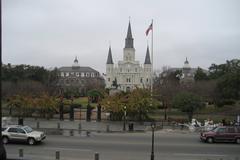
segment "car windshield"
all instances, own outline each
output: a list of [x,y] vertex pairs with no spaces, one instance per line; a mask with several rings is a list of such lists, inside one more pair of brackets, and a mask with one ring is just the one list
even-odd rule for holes
[[27,126],[27,127],[22,128],[28,133],[32,132],[33,131],[32,128],[31,128]]
[[209,131],[217,132],[218,131],[218,127],[215,127],[211,130]]

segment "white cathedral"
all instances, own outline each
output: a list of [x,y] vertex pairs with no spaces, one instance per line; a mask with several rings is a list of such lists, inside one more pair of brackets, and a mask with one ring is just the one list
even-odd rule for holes
[[146,55],[144,64],[143,65],[139,63],[140,62],[135,60],[135,55],[134,40],[132,36],[131,27],[131,25],[129,21],[127,36],[125,40],[125,46],[123,50],[123,60],[118,61],[117,65],[114,64],[112,57],[111,46],[109,48],[106,66],[106,88],[116,88],[123,91],[127,91],[132,90],[136,88],[150,88],[151,84],[152,66],[149,51],[149,47],[147,47]]

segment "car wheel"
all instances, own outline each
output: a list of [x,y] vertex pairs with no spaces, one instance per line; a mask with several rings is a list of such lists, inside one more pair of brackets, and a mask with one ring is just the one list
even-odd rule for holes
[[29,146],[30,145],[34,145],[35,143],[35,139],[33,138],[29,138],[28,141]]
[[237,144],[240,144],[240,138],[237,138],[236,141]]
[[207,138],[207,142],[209,143],[213,143],[214,141],[212,137],[208,137],[210,138]]
[[9,141],[8,137],[4,136],[3,138],[2,136],[2,142],[5,144],[7,144]]

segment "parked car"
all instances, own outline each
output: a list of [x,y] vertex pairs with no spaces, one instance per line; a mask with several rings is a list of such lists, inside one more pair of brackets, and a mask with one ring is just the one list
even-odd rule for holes
[[200,139],[205,142],[211,143],[216,142],[235,142],[239,144],[240,144],[240,127],[238,126],[219,126],[210,131],[206,132],[202,132],[200,136]]
[[10,141],[24,141],[31,145],[35,144],[36,142],[40,142],[46,138],[46,136],[43,132],[37,131],[33,131],[33,129],[31,127],[27,126],[13,125],[9,125],[11,126],[6,126],[6,127],[2,129],[2,141],[5,145],[6,144]]

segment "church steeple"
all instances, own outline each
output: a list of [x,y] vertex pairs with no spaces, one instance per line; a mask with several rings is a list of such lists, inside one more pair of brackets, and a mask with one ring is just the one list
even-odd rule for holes
[[130,20],[129,22],[127,34],[127,36],[125,40],[125,48],[134,48],[133,43],[133,41],[132,34]]
[[113,61],[112,57],[111,46],[109,48],[108,54],[107,63],[105,64],[114,64]]
[[147,48],[145,60],[144,64],[151,64],[150,56],[149,51],[149,47],[147,45]]
[[186,58],[186,59],[184,63],[185,64],[189,64],[187,57]]

